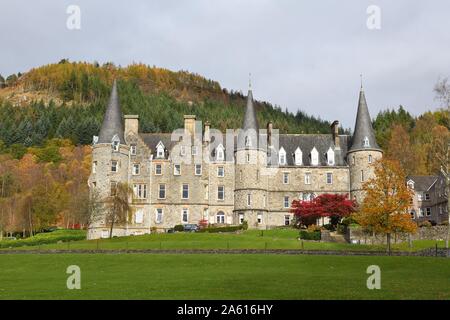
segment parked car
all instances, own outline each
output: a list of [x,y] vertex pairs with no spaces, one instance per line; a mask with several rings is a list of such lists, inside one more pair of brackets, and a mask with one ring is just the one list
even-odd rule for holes
[[184,226],[184,232],[197,232],[199,228],[198,225],[194,224],[187,224],[185,225]]

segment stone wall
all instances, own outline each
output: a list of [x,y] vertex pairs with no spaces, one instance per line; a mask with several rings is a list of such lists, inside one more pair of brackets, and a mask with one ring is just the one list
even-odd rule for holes
[[[417,233],[410,236],[410,240],[445,240],[448,230],[448,226],[434,226],[432,227],[422,227],[418,229]],[[374,236],[362,232],[361,228],[349,228],[349,237],[350,241],[359,241],[363,244],[386,244],[386,235],[382,234],[377,234]],[[392,238],[392,243],[398,243],[405,242],[409,241],[409,235],[404,233],[398,234],[393,234],[391,240]]]

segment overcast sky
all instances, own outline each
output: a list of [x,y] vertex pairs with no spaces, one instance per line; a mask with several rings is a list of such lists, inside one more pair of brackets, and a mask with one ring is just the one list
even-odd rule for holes
[[[450,76],[450,0],[421,1],[401,0],[372,1],[358,0],[332,1],[266,0],[156,0],[103,1],[95,0],[76,1],[50,0],[35,1],[15,0],[0,0],[0,72],[3,76],[67,58],[73,61],[112,61],[123,66],[136,61],[176,70],[187,70],[217,81],[225,88],[246,92],[248,85],[248,73],[252,73],[254,96],[295,112],[299,109],[328,120],[339,119],[344,126],[353,128],[361,73],[371,114],[375,116],[378,111],[402,105],[415,115],[438,106],[432,91],[434,85],[440,77]],[[70,30],[65,26],[69,16],[66,12],[68,5],[78,5],[81,10],[81,30]],[[381,10],[381,30],[367,28],[367,7],[377,5]]]

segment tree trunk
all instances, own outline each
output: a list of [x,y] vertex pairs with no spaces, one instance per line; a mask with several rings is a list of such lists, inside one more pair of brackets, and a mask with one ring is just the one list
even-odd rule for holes
[[112,217],[112,218],[110,230],[109,238],[112,239],[113,230],[114,226],[115,216]]
[[390,256],[391,254],[391,234],[389,233],[387,233],[387,251]]
[[375,231],[372,231],[372,245],[376,244],[375,243]]

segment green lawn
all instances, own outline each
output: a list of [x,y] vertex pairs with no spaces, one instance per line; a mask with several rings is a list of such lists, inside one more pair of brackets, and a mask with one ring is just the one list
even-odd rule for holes
[[[261,232],[256,230],[250,230],[237,234],[233,233],[225,234],[191,233],[159,234],[109,239],[104,239],[97,241],[87,241],[87,240],[59,243],[35,245],[35,242],[29,242],[33,245],[11,248],[15,250],[23,250],[38,249],[42,250],[59,249],[63,250],[70,249],[99,249],[103,250],[126,249],[224,249],[295,249],[316,250],[385,250],[385,246],[358,245],[342,243],[333,243],[303,242],[303,247],[301,242],[297,240],[299,234],[298,230],[292,229],[278,229]],[[414,241],[413,250],[419,250],[435,246],[436,241]],[[408,243],[392,245],[394,250],[409,250]],[[444,246],[444,241],[438,243],[440,248]],[[10,250],[8,247],[1,250]]]
[[[180,255],[138,254],[88,254],[36,255],[25,254],[21,255],[0,255],[0,299],[202,299],[450,299],[450,261],[444,258],[398,257],[303,256],[273,255]],[[78,265],[81,269],[81,290],[67,290],[66,285],[66,268],[70,265]],[[366,270],[369,265],[378,265],[381,269],[381,290],[367,290],[366,285],[367,275]]]

